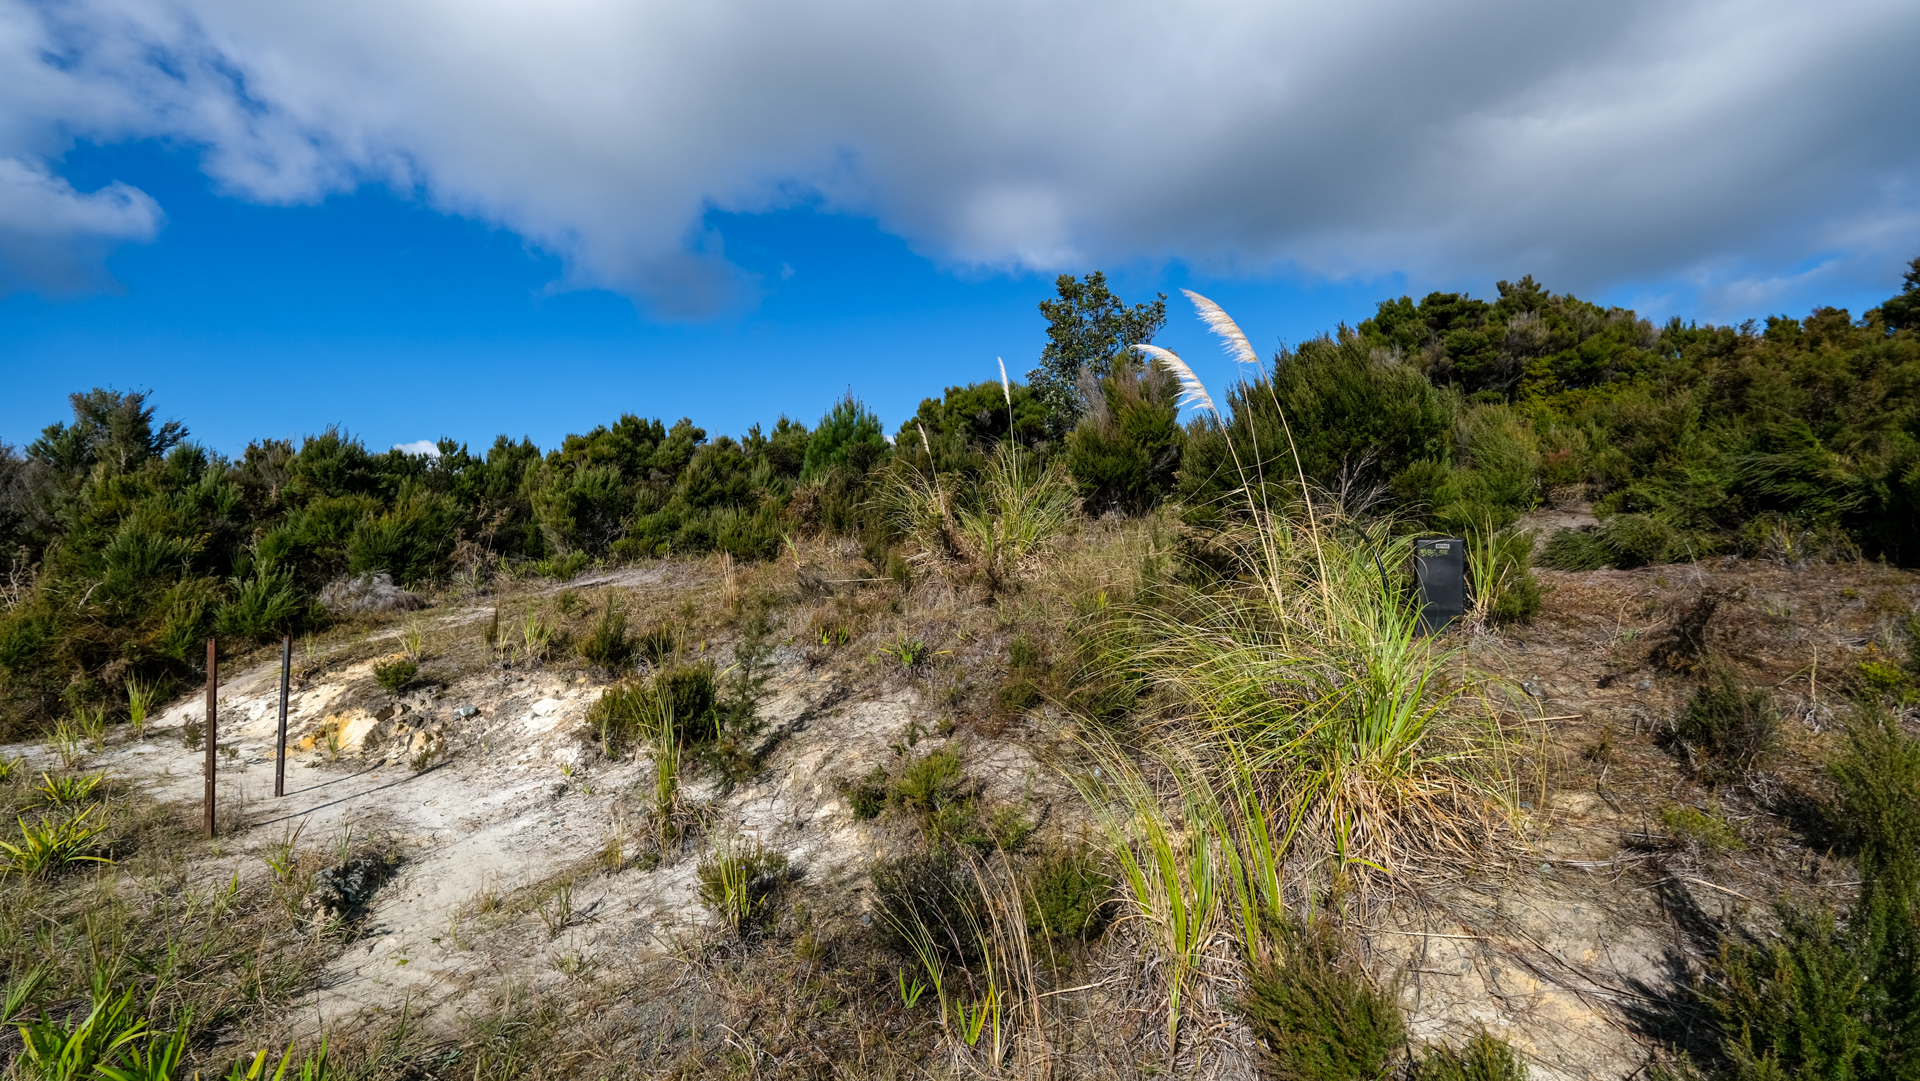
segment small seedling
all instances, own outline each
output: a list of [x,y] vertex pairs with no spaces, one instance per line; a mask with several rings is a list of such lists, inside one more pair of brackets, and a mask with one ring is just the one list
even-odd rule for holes
[[410,660],[400,658],[375,665],[373,671],[377,683],[391,695],[397,696],[414,680],[418,673],[418,665]]
[[129,721],[137,735],[144,735],[144,726],[149,712],[156,696],[156,689],[153,684],[144,682],[136,678],[129,678],[125,685],[128,701]]
[[571,921],[574,914],[571,895],[571,883],[562,883],[551,896],[537,905],[537,912],[548,933],[550,940],[556,937]]

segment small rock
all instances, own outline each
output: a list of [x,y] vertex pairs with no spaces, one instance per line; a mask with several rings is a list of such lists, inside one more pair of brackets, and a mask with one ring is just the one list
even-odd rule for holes
[[479,711],[477,707],[471,704],[464,704],[457,707],[453,710],[453,716],[457,719],[464,719],[476,715]]

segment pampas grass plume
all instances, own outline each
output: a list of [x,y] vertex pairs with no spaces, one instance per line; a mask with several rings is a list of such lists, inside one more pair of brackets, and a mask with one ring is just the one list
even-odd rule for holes
[[1192,404],[1213,412],[1218,419],[1221,414],[1203,384],[1184,361],[1167,349],[1143,343],[1131,347],[1158,360],[1166,369],[1174,374],[1182,389],[1178,401],[1181,405]]
[[1201,317],[1212,331],[1224,339],[1223,345],[1228,354],[1239,363],[1259,365],[1260,361],[1245,335],[1229,316],[1213,301],[1191,290],[1182,289],[1183,293],[1194,303]]

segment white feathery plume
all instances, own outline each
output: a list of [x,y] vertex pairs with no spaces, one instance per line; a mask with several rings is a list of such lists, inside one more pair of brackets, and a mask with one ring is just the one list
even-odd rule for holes
[[1010,385],[1004,363],[1003,358],[995,357],[999,365],[1000,376],[1003,387],[1003,394],[1009,407],[1012,407],[1010,389]]
[[1182,388],[1177,402],[1183,405],[1192,404],[1213,412],[1218,419],[1220,412],[1204,386],[1188,365],[1175,354],[1168,350],[1157,346],[1141,343],[1131,347],[1157,360],[1174,375]]
[[1223,345],[1227,353],[1238,363],[1260,365],[1259,358],[1244,334],[1229,316],[1213,301],[1191,290],[1182,289],[1184,293],[1197,308],[1200,316],[1212,331],[1224,339]]

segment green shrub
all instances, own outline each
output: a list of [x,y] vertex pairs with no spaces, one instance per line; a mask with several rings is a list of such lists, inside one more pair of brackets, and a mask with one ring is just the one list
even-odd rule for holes
[[885,438],[883,425],[874,413],[850,394],[830,408],[810,435],[805,450],[800,477],[804,481],[816,480],[837,468],[857,474],[863,474],[888,456],[890,447]]
[[621,469],[614,465],[590,465],[583,461],[571,466],[555,463],[542,470],[530,496],[532,512],[549,547],[561,553],[601,553],[621,535],[624,522],[634,507],[634,497],[624,480]]
[[1737,851],[1746,849],[1746,844],[1724,819],[1696,808],[1684,806],[1670,806],[1660,810],[1658,817],[1664,828],[1685,847],[1709,851]]
[[943,961],[963,961],[979,955],[978,932],[984,922],[985,901],[971,868],[945,850],[933,849],[900,857],[876,861],[869,874],[873,890],[874,926],[886,942],[908,958],[916,957],[916,939]]
[[1103,931],[1113,909],[1116,880],[1101,867],[1092,851],[1083,846],[1069,846],[1046,852],[1027,869],[1024,901],[1027,930],[1037,937],[1074,938],[1094,938]]
[[959,752],[952,748],[944,748],[911,759],[892,784],[892,798],[897,804],[907,810],[925,814],[935,813],[945,806],[967,799],[966,783],[962,775]]
[[1828,767],[1839,793],[1834,815],[1861,862],[1861,897],[1843,923],[1828,911],[1777,905],[1781,928],[1769,941],[1743,937],[1727,939],[1698,992],[1718,1021],[1721,1035],[1717,1074],[1735,1081],[1844,1078],[1893,1079],[1906,1077],[1920,1057],[1920,740],[1906,736],[1893,716],[1868,706],[1849,720],[1845,745]]
[[1838,822],[1850,844],[1864,862],[1900,878],[1920,876],[1913,863],[1920,858],[1920,740],[1908,737],[1901,728],[1897,714],[1867,706],[1849,721],[1844,748],[1827,766],[1840,796]]
[[222,638],[268,641],[299,630],[310,621],[311,606],[301,595],[289,576],[261,571],[246,579],[230,578],[230,597],[218,610],[214,621],[215,631]]
[[860,779],[852,781],[842,780],[838,786],[847,799],[852,813],[857,820],[870,820],[879,816],[885,809],[889,793],[890,779],[884,767],[877,767]]
[[418,673],[418,665],[409,659],[402,658],[375,664],[373,671],[377,683],[391,695],[397,695],[413,682]]
[[348,568],[353,574],[390,573],[395,581],[406,586],[432,578],[442,570],[457,538],[460,510],[451,498],[440,494],[414,489],[399,499],[389,511],[361,519],[347,543]]
[[1562,571],[1593,571],[1612,564],[1617,556],[1600,536],[1593,532],[1562,528],[1550,535],[1537,561],[1541,566]]
[[1482,1027],[1458,1050],[1442,1047],[1431,1048],[1414,1073],[1416,1081],[1525,1081],[1527,1070],[1520,1058],[1506,1041],[1496,1038]]
[[1344,957],[1337,934],[1325,926],[1292,927],[1283,935],[1288,942],[1284,960],[1259,962],[1249,971],[1247,995],[1239,1004],[1265,1049],[1269,1074],[1284,1081],[1369,1081],[1386,1075],[1391,1059],[1404,1043],[1405,1028],[1393,993],[1373,987],[1352,959]]
[[734,838],[724,841],[701,860],[695,870],[699,897],[712,913],[737,934],[746,932],[764,913],[765,903],[777,887],[789,861],[783,854],[767,850],[760,842]]
[[576,647],[580,657],[606,671],[617,671],[627,666],[632,656],[634,645],[628,634],[626,614],[616,599],[610,597],[589,633],[580,639]]
[[658,734],[670,716],[675,739],[692,745],[712,740],[717,730],[714,671],[710,662],[663,668],[644,680],[626,680],[606,689],[588,712],[587,723],[602,744],[603,753],[615,757],[638,740]]
[[1705,679],[1673,721],[1671,737],[1680,744],[1705,754],[1713,764],[1724,769],[1747,770],[1758,768],[1772,752],[1778,740],[1779,719],[1770,694],[1762,689],[1747,687],[1724,662],[1710,664]]
[[1659,518],[1644,514],[1619,514],[1608,520],[1600,529],[1601,539],[1613,556],[1612,565],[1622,569],[1671,562],[1682,554],[1680,538],[1676,530]]
[[1180,463],[1184,434],[1178,421],[1177,383],[1156,364],[1145,367],[1125,356],[1115,359],[1110,376],[1083,389],[1088,409],[1067,439],[1066,464],[1090,515],[1113,510],[1136,515],[1154,507],[1172,488]]

